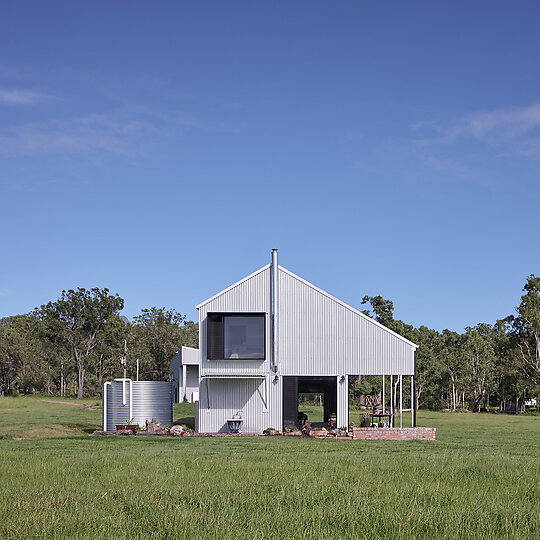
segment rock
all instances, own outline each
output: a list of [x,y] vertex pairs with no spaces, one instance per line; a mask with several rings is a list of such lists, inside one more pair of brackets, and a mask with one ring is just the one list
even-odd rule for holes
[[161,433],[162,429],[161,430],[161,425],[160,423],[156,423],[148,422],[147,420],[146,424],[147,428],[147,432],[150,434],[154,434]]
[[344,437],[348,436],[348,434],[347,430],[342,429],[338,428],[335,431],[336,438],[337,437]]
[[314,430],[310,430],[309,432],[309,436],[313,437],[322,438],[326,437],[328,433],[326,429],[327,428],[319,428],[321,429]]
[[173,436],[181,437],[186,433],[186,429],[183,426],[179,425],[175,425],[170,428],[170,434]]

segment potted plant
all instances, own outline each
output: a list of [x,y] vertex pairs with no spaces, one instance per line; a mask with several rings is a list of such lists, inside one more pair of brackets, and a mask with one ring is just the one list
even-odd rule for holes
[[123,430],[127,430],[132,431],[134,434],[139,428],[138,424],[133,424],[133,419],[129,419],[126,424],[121,425],[117,425],[115,426],[117,431]]

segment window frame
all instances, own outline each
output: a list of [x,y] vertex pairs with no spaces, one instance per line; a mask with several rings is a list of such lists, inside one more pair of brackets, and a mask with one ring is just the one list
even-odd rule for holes
[[[238,360],[243,362],[250,361],[262,362],[267,360],[267,312],[208,312],[206,316],[206,354],[207,360],[214,361],[225,361],[229,362]],[[224,358],[225,341],[224,328],[224,321],[225,317],[263,317],[263,356],[255,358]],[[219,358],[210,356],[210,352],[217,347],[210,347],[210,342],[212,334],[209,330],[209,326],[211,322],[212,318],[217,318],[221,317],[221,329],[219,333],[219,336],[222,341],[221,345],[221,349],[223,352],[223,357]],[[217,322],[214,319],[213,323]]]

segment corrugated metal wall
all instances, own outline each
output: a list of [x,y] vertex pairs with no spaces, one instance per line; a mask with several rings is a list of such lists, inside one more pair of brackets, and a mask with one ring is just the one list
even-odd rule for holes
[[285,375],[334,375],[357,374],[373,375],[380,374],[414,374],[414,346],[368,319],[316,289],[286,270],[280,268],[279,343],[280,372]]
[[[268,370],[268,361],[271,351],[271,323],[269,315],[270,309],[270,267],[265,267],[247,279],[199,308],[200,334],[199,348],[201,352],[201,376],[212,373],[219,374],[265,374]],[[227,360],[223,361],[207,360],[206,345],[206,330],[207,316],[208,312],[263,312],[267,313],[266,322],[266,360]]]
[[337,417],[336,419],[338,428],[347,427],[349,422],[349,418],[348,409],[349,405],[348,386],[348,377],[349,376],[345,375],[345,380],[341,382],[341,377],[337,377]]
[[[199,416],[198,423],[200,432],[226,432],[228,428],[226,421],[241,410],[243,420],[243,432],[260,432],[269,427],[281,430],[281,406],[279,406],[280,390],[280,383],[274,383],[271,376],[267,376],[266,380],[258,378],[250,379],[214,379],[202,380],[200,385]],[[266,401],[268,407],[264,406]]]
[[[146,420],[154,419],[163,425],[172,424],[172,386],[170,382],[152,381],[130,381],[114,380],[103,389],[106,396],[106,423],[107,429],[114,429],[114,425],[126,424],[131,420],[133,424],[138,424],[144,428]],[[129,385],[133,385],[132,394],[133,400],[130,419],[130,403],[131,389]],[[123,383],[125,387],[125,406],[123,402]]]
[[[188,402],[192,402],[193,393],[199,391],[199,366],[187,365],[186,368],[186,390],[185,394],[187,398]],[[184,397],[183,392],[183,381],[182,370],[180,373],[181,380],[180,387],[180,391],[181,397],[180,401],[183,401]]]

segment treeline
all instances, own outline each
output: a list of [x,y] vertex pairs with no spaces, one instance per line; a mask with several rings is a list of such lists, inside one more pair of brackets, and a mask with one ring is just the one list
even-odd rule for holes
[[[504,407],[504,403],[512,403],[515,409],[527,399],[540,396],[540,278],[531,275],[527,279],[516,314],[489,324],[482,323],[466,329],[462,334],[448,330],[438,331],[422,326],[416,328],[393,318],[393,303],[379,296],[363,298],[363,303],[372,306],[365,313],[392,330],[420,346],[417,352],[416,394],[418,406],[434,409],[455,409],[466,408],[476,412],[489,407]],[[362,395],[378,393],[381,387],[380,377],[361,377],[353,384],[351,397],[354,402]],[[404,384],[405,396],[410,399],[410,386]]]
[[[123,357],[128,377],[135,378],[137,359],[139,364],[139,378],[147,380],[168,380],[170,362],[182,345],[198,347],[198,325],[174,310],[153,307],[142,311],[131,323],[119,315],[124,305],[123,299],[105,289],[89,289],[63,291],[59,299],[35,309],[32,313],[0,320],[0,394],[43,392],[57,395],[100,396],[103,382],[123,375]],[[540,279],[531,274],[527,279],[516,314],[497,321],[493,324],[479,324],[460,333],[447,330],[440,332],[424,326],[414,327],[394,318],[392,302],[379,296],[363,298],[363,303],[371,307],[363,312],[420,346],[417,353],[416,394],[418,406],[434,409],[452,409],[469,408],[476,412],[485,407],[496,407],[505,402],[523,403],[526,398],[540,397]],[[351,400],[380,391],[381,377],[360,377],[352,382]],[[410,399],[410,386],[404,384],[405,396]]]
[[169,380],[169,363],[182,345],[198,347],[198,325],[174,310],[152,307],[143,311],[130,322],[119,314],[124,306],[124,300],[117,295],[110,295],[108,289],[94,288],[90,290],[80,289],[64,291],[59,299],[35,309],[32,313],[5,318],[0,321],[0,395],[42,392],[51,395],[96,397],[101,395],[102,383],[115,377],[123,376],[125,367],[127,376],[135,379],[138,360],[140,378],[146,380]]

